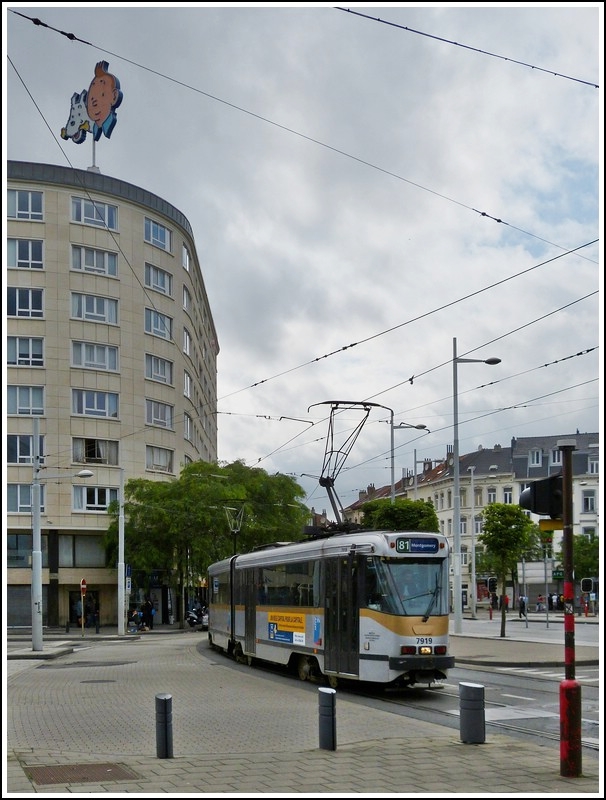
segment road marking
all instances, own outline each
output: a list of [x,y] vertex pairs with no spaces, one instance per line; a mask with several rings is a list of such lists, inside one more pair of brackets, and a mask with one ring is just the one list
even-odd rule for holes
[[532,702],[535,698],[528,697],[524,696],[520,696],[511,694],[505,694],[505,693],[500,696],[505,697],[506,697],[514,699],[526,700]]

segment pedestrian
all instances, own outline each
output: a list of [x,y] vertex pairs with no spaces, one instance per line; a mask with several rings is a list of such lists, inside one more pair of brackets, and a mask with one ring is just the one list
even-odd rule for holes
[[153,617],[152,613],[153,607],[153,603],[148,595],[142,608],[143,614],[143,623],[150,631],[153,627]]
[[519,598],[519,618],[521,618],[525,616],[526,610],[526,598],[524,595],[520,595]]
[[499,606],[498,598],[496,593],[494,591],[491,598],[492,606],[493,610],[497,610]]
[[506,613],[508,612],[509,606],[509,596],[506,594],[504,597],[504,604]]
[[544,597],[540,593],[537,598],[536,609],[538,613],[542,612],[544,609]]
[[86,600],[85,609],[85,628],[93,627],[94,623],[95,607],[93,602],[90,598]]

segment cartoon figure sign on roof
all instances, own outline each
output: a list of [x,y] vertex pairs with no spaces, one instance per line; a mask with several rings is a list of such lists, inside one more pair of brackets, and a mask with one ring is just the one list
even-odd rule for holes
[[94,141],[98,141],[103,133],[109,139],[117,121],[116,109],[120,106],[123,98],[119,80],[112,74],[108,72],[108,62],[101,61],[96,64],[94,77],[88,89],[72,95],[70,113],[67,123],[61,131],[61,137],[66,140],[71,138],[75,143],[79,144],[85,141],[87,132],[92,134]]

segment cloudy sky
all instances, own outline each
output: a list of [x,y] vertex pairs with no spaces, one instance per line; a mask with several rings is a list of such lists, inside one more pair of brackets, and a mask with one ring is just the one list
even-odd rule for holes
[[[31,6],[4,3],[4,158],[86,168],[92,164],[91,137],[82,146],[60,138],[73,92],[89,87],[95,63],[103,58],[120,80],[124,96],[112,136],[97,143],[96,162],[101,172],[155,192],[182,211],[191,223],[219,338],[218,379],[219,458],[295,475],[316,510],[331,509],[324,489],[319,486],[327,445],[346,453],[365,402],[376,403],[347,456],[340,461],[334,487],[344,507],[355,501],[361,488],[390,484],[390,411],[396,424],[425,425],[429,431],[394,429],[396,480],[422,458],[442,459],[453,440],[453,339],[460,358],[501,358],[501,364],[458,363],[459,452],[510,444],[512,437],[598,431],[602,405],[600,344],[603,332],[598,254],[603,136],[601,95],[603,4],[551,4],[413,5],[239,4],[42,4]],[[332,429],[328,421],[332,400],[355,403],[334,416]]]

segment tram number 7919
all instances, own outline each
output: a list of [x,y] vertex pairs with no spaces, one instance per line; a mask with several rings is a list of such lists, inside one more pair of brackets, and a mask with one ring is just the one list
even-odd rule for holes
[[417,637],[416,640],[417,645],[428,645],[432,644],[432,637]]

